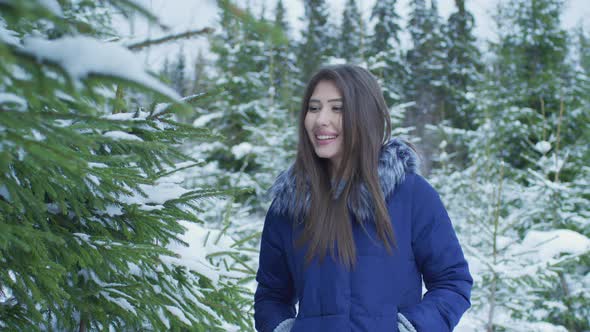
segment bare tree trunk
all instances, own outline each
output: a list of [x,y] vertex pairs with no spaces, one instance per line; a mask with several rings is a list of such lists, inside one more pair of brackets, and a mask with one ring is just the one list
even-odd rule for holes
[[87,330],[87,324],[88,324],[86,315],[85,314],[81,314],[81,316],[79,328],[79,332],[86,332]]
[[[493,267],[495,268],[497,261],[497,257],[498,253],[497,244],[498,233],[501,204],[501,199],[503,179],[503,164],[501,164],[500,173],[500,178],[496,200],[496,204],[494,220],[493,243],[493,253],[492,251]],[[488,320],[486,330],[488,332],[493,332],[494,328],[494,314],[496,303],[496,296],[498,276],[496,272],[497,271],[493,271],[493,276],[491,288],[490,299],[489,298],[490,308],[488,314]]]

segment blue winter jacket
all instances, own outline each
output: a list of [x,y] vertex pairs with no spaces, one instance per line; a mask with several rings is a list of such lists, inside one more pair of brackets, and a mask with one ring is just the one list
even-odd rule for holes
[[[255,326],[258,331],[269,332],[359,331],[376,332],[413,331],[424,332],[452,331],[465,311],[470,307],[470,294],[473,281],[450,219],[438,193],[418,172],[418,161],[414,151],[396,137],[381,148],[378,170],[381,188],[385,197],[397,243],[392,256],[388,253],[372,222],[365,223],[366,233],[351,214],[353,233],[357,248],[357,264],[354,270],[347,272],[338,260],[337,251],[335,260],[328,254],[321,265],[316,256],[310,266],[304,270],[305,249],[308,245],[295,249],[292,240],[300,235],[301,227],[292,229],[292,221],[299,215],[294,204],[295,186],[292,166],[278,177],[270,191],[274,196],[263,226],[258,269],[256,277],[258,284],[255,294]],[[369,193],[364,185],[360,187],[363,206],[355,207],[359,218],[373,219]],[[422,279],[428,292],[422,295]],[[310,204],[308,192],[306,208]]]

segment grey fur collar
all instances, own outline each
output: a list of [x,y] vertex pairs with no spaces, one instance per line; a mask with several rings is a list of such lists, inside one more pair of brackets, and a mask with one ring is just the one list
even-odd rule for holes
[[[381,147],[378,168],[380,186],[386,198],[393,192],[396,186],[404,180],[406,173],[420,173],[420,162],[418,156],[412,149],[399,138],[393,138]],[[269,190],[269,194],[274,198],[274,202],[269,209],[276,214],[285,214],[292,220],[299,219],[309,207],[310,193],[306,193],[306,199],[303,211],[297,206],[295,201],[296,187],[295,177],[293,175],[294,163],[289,168],[281,173]],[[353,207],[351,201],[348,202],[348,206],[358,219],[366,220],[373,217],[373,206],[371,195],[363,182],[359,187],[360,189],[360,197],[359,207]]]

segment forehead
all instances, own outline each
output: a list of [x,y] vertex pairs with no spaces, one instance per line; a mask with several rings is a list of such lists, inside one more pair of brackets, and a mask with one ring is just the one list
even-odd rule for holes
[[333,81],[326,80],[322,80],[317,83],[311,96],[309,101],[313,101],[313,99],[321,101],[326,101],[332,99],[343,98],[339,90]]

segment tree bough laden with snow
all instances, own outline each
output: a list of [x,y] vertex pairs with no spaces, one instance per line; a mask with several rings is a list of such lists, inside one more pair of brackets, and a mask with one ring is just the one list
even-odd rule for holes
[[[588,154],[588,146],[572,144],[559,147],[543,140],[521,154],[535,167],[519,169],[502,160],[511,147],[496,137],[511,126],[510,115],[515,110],[509,109],[493,121],[484,119],[474,131],[439,126],[446,138],[465,145],[468,150],[469,164],[466,168],[454,166],[444,144],[439,147],[445,151],[439,160],[445,167],[435,172],[436,180],[456,226],[465,250],[475,282],[472,298],[472,307],[462,322],[465,331],[478,330],[495,331],[499,329],[510,331],[584,331],[588,326],[589,283],[590,235],[588,224],[588,168],[583,165],[583,156]],[[568,177],[560,178],[560,172],[568,172]]]
[[[192,330],[225,331],[249,326],[249,317],[243,313],[249,298],[240,283],[249,276],[247,272],[234,268],[238,261],[238,253],[229,237],[218,235],[216,241],[205,242],[207,230],[199,225],[200,202],[208,197],[231,194],[230,190],[184,189],[176,171],[198,163],[182,153],[179,147],[186,139],[217,140],[209,131],[175,122],[171,112],[187,107],[173,90],[161,83],[142,67],[139,60],[123,46],[102,41],[80,31],[100,35],[105,23],[76,19],[87,11],[109,12],[110,5],[138,11],[157,24],[157,18],[131,1],[116,1],[100,5],[85,3],[41,1],[37,2],[7,1],[0,6],[0,78],[0,263],[0,329],[35,330]],[[168,107],[145,109],[132,105],[115,93],[116,86],[138,91],[168,103]]]

